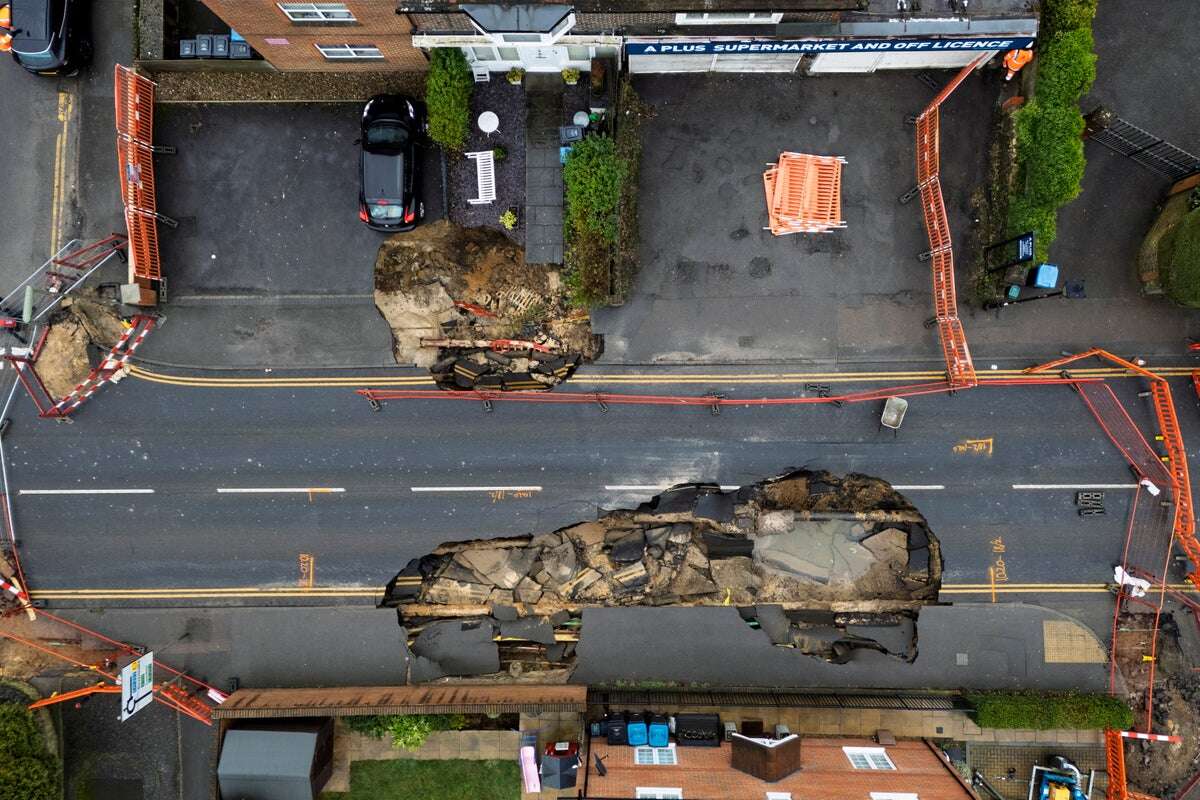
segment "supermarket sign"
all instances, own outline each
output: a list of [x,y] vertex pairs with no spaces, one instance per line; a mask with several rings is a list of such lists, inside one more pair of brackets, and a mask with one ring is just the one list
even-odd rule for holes
[[957,51],[979,51],[1032,49],[1036,37],[1021,36],[1002,38],[935,38],[867,39],[740,40],[625,42],[627,55],[746,54],[778,54],[890,52]]

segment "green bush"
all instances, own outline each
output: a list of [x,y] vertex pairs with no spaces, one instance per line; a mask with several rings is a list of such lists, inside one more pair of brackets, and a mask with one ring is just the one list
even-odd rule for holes
[[1089,26],[1065,31],[1053,37],[1040,51],[1038,57],[1036,92],[1037,102],[1044,106],[1074,106],[1090,88],[1095,79],[1097,57],[1093,51],[1094,45],[1093,35]]
[[462,730],[466,725],[466,718],[460,714],[448,715],[369,715],[345,717],[342,722],[351,730],[377,738],[382,738],[386,735],[390,735],[394,747],[412,750],[418,750],[432,732],[446,730]]
[[1031,231],[1035,234],[1035,262],[1045,262],[1048,258],[1049,245],[1056,237],[1056,227],[1057,207],[1036,205],[1021,196],[1011,200],[1008,209],[1008,234],[1015,236]]
[[574,230],[600,233],[608,243],[615,243],[617,235],[617,215],[624,169],[617,157],[613,139],[604,135],[593,135],[585,138],[574,145],[568,157],[563,171],[568,223]]
[[471,70],[462,52],[456,48],[436,48],[431,51],[430,66],[426,80],[426,100],[430,138],[448,150],[454,152],[461,152],[464,148],[469,130],[470,118],[469,103],[474,83]]
[[346,727],[353,731],[376,738],[382,738],[389,730],[388,726],[392,717],[387,715],[361,715],[343,717],[342,722]]
[[1200,208],[1189,212],[1177,226],[1162,241],[1163,255],[1160,263],[1164,264],[1164,289],[1173,300],[1186,306],[1200,307]]
[[1098,5],[1098,0],[1043,0],[1041,18],[1042,29],[1043,35],[1051,36],[1060,32],[1083,28],[1090,28],[1093,19]]
[[48,751],[31,712],[22,705],[7,703],[0,706],[0,796],[8,800],[50,800],[60,795],[59,769],[56,757]]
[[1118,698],[1107,695],[1079,694],[1049,694],[1033,692],[993,693],[968,695],[967,700],[976,709],[978,726],[985,728],[1040,730],[1055,729],[1129,729],[1133,723],[1132,710]]
[[612,254],[611,247],[598,232],[586,231],[572,231],[567,242],[565,283],[571,294],[572,303],[579,307],[587,308],[606,303],[610,293]]
[[1086,164],[1082,136],[1084,121],[1078,109],[1043,105],[1034,101],[1019,112],[1017,122],[1018,162],[1021,166],[1026,198],[1033,203],[1049,206],[1063,205],[1078,196]]

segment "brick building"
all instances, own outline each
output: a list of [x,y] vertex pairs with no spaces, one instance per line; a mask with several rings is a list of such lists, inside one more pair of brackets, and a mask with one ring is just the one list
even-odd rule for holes
[[[794,737],[799,759],[781,758],[783,775],[770,782],[750,774],[734,753],[739,741],[721,743],[720,748],[698,747],[640,748],[607,745],[602,739],[592,738],[584,800],[638,800],[652,798],[687,800],[976,800],[975,795],[933,745],[919,739],[882,746],[869,739],[805,738]],[[601,776],[595,768],[596,756],[603,760],[606,774]],[[669,751],[662,755],[639,754],[639,750]],[[754,763],[748,768],[762,774]]]
[[397,13],[395,0],[345,0],[341,2],[277,2],[273,0],[202,0],[206,5],[277,69],[292,71],[424,71],[429,61],[423,51],[412,47],[412,25],[407,16]]

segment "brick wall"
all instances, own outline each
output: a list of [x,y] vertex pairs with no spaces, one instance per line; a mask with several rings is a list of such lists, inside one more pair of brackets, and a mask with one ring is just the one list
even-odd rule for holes
[[[355,17],[354,23],[324,23],[294,22],[288,19],[273,0],[202,0],[208,7],[248,41],[252,47],[279,70],[338,71],[423,71],[428,66],[425,55],[411,46],[412,26],[407,17],[395,13],[395,4],[390,0],[343,0]],[[370,44],[378,47],[384,56],[384,60],[352,61],[329,61],[316,49],[315,44]]]
[[885,748],[896,770],[854,770],[842,750],[843,746],[877,746],[869,740],[804,738],[800,770],[776,782],[767,783],[732,768],[730,745],[723,742],[720,748],[690,747],[677,748],[678,766],[634,765],[632,748],[625,746],[610,747],[601,739],[592,739],[592,753],[603,758],[608,775],[601,777],[594,771],[594,759],[589,757],[588,796],[596,798],[635,798],[637,787],[681,788],[684,800],[764,800],[768,791],[791,793],[793,800],[870,800],[870,792],[913,793],[923,800],[973,800],[973,796],[949,770],[949,766],[922,741],[903,741]]

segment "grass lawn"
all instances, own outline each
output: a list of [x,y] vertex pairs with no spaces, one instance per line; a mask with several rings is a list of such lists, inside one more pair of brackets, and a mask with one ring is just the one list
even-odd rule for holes
[[434,761],[395,760],[391,761],[356,761],[351,764],[350,793],[323,792],[319,800],[411,800],[416,797],[425,800],[519,800],[521,788],[519,767],[515,761],[438,760]]

